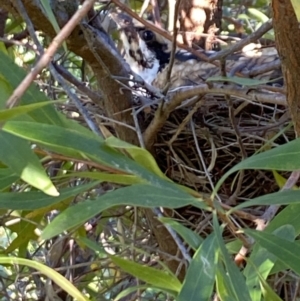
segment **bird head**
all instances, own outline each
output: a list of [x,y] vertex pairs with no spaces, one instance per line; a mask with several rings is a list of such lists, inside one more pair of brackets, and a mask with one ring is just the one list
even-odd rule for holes
[[[161,88],[161,83],[165,83],[163,79],[165,76],[165,67],[169,64],[171,51],[171,43],[155,32],[148,29],[142,24],[133,19],[125,13],[111,13],[111,17],[115,22],[119,30],[119,35],[122,42],[125,53],[124,57],[126,61],[130,66],[132,71],[134,72],[144,79],[147,83],[156,85],[157,87]],[[198,60],[194,55],[184,50],[175,51],[175,63],[173,66],[172,73],[175,74],[174,78],[177,78],[176,74],[182,75],[183,80],[177,85],[185,83],[185,79],[190,72],[193,67]],[[184,69],[184,73],[182,73],[182,69]],[[159,76],[159,81],[156,80]]]
[[168,64],[170,56],[169,52],[167,52],[167,44],[163,42],[163,40],[158,38],[154,32],[146,29],[143,25],[137,23],[129,16],[123,13],[111,13],[111,16],[117,25],[125,53],[125,59],[135,73],[141,76],[147,83],[151,84],[156,77],[158,72]]

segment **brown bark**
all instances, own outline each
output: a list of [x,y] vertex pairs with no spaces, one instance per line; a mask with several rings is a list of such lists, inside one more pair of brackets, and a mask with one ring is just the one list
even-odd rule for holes
[[298,21],[291,2],[290,0],[272,0],[273,20],[273,26],[275,31],[276,45],[281,60],[283,73],[286,85],[287,93],[287,100],[290,113],[294,124],[294,128],[297,136],[300,137],[300,91],[299,87],[300,79],[300,58],[299,54],[300,44],[300,31]]
[[[93,43],[93,49],[90,48],[80,26],[77,26],[67,41],[68,49],[84,59],[90,66],[94,73],[101,92],[101,99],[99,96],[99,104],[103,106],[109,118],[116,120],[134,127],[134,123],[132,117],[130,109],[132,105],[130,91],[123,89],[118,82],[113,79],[110,75],[122,77],[128,77],[128,71],[125,66],[122,58],[112,51],[101,28],[97,27],[97,17],[92,24],[94,27],[92,39]],[[147,209],[146,214],[148,219],[162,252],[173,255],[176,255],[178,249],[176,244],[169,233],[156,218],[152,210]],[[24,0],[23,3],[30,18],[36,28],[52,38],[56,35],[52,26],[48,20],[43,14],[41,9],[38,5],[38,1],[28,0]],[[52,1],[52,8],[58,22],[62,26],[66,23],[77,8],[74,7],[75,1],[71,0],[69,1]],[[139,144],[136,133],[127,127],[116,124],[115,129],[118,137],[123,140],[138,146]],[[1,0],[0,7],[16,15],[16,0]],[[178,266],[178,262],[173,260],[165,262],[172,272],[176,272]],[[182,273],[180,279],[183,279],[184,275]],[[106,70],[109,70],[109,75]]]
[[[215,34],[219,31],[221,27],[222,9],[222,0],[182,0],[180,6],[180,32],[183,32],[183,39],[184,43],[190,46],[194,43],[207,50],[211,50],[214,45],[214,40]],[[202,35],[203,33],[208,34],[207,38]]]
[[3,37],[4,35],[5,25],[8,15],[7,11],[4,10],[0,8],[0,37]]

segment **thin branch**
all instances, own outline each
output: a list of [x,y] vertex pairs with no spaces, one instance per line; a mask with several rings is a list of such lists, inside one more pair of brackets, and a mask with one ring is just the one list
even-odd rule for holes
[[162,28],[162,23],[161,21],[159,8],[157,0],[150,0],[152,7],[152,14],[154,19],[154,23],[157,27]]
[[95,29],[91,26],[86,23],[84,23],[80,25],[81,29],[82,30],[88,45],[90,49],[97,61],[102,67],[106,74],[111,78],[112,78],[112,75],[108,67],[103,61],[101,57],[97,52],[95,46],[95,40],[97,36],[96,34],[95,36]]
[[164,84],[165,88],[163,90],[163,94],[166,94],[170,86],[170,81],[172,70],[175,60],[176,45],[177,41],[178,28],[176,25],[179,12],[179,8],[181,1],[182,0],[177,0],[176,2],[174,14],[173,23],[173,33],[172,48],[170,56],[170,60],[167,68],[167,72]]
[[6,107],[11,108],[17,105],[20,99],[25,92],[36,77],[42,70],[46,66],[48,65],[57,50],[65,40],[71,33],[77,24],[84,18],[87,13],[92,7],[95,1],[96,0],[86,0],[83,4],[81,8],[74,14],[70,20],[62,29],[53,40],[39,61],[36,65],[32,70],[23,80],[20,84],[14,91],[10,98],[7,100]]
[[[191,118],[190,123],[190,125],[197,152],[201,162],[203,169],[213,191],[215,190],[215,186],[207,168],[205,162],[201,149],[199,145],[198,140],[195,129],[194,121]],[[219,202],[222,203],[221,199],[217,193],[216,192],[216,197]]]
[[[51,73],[56,80],[62,87],[63,89],[76,106],[77,108],[84,118],[86,122],[92,131],[98,135],[102,137],[103,137],[102,133],[100,132],[98,127],[95,125],[90,116],[88,112],[83,106],[80,100],[75,93],[73,93],[62,77],[56,70],[52,63],[50,63],[49,68]],[[39,52],[39,55],[43,57],[45,53],[43,48],[38,39],[35,32],[34,27],[31,21],[21,0],[15,0],[17,1],[18,9],[21,15],[25,21],[27,25],[27,28],[29,32],[31,37],[35,43],[36,46]]]
[[185,128],[188,122],[190,122],[190,121],[193,116],[197,111],[197,110],[203,106],[205,102],[202,98],[203,98],[203,95],[201,95],[197,98],[197,102],[180,124],[176,130],[176,131],[167,143],[169,146],[170,148],[174,142],[178,139],[178,137]]
[[279,58],[279,56],[277,60],[270,63],[263,64],[262,66],[256,66],[252,68],[248,72],[246,71],[243,72],[243,74],[250,77],[254,77],[260,74],[261,74],[278,69],[281,67],[281,62]]
[[[170,234],[173,238],[182,254],[186,261],[189,263],[191,262],[191,257],[188,252],[184,245],[184,244],[180,238],[177,234],[168,224],[164,224],[164,225]],[[154,208],[153,211],[159,218],[163,217],[163,215],[160,210],[159,208]]]
[[18,8],[19,13],[25,22],[27,26],[27,29],[34,43],[37,47],[38,51],[40,52],[38,57],[42,55],[44,51],[44,50],[39,41],[35,33],[34,25],[32,23],[21,0],[16,0],[17,10]]
[[[168,40],[172,42],[173,38],[167,31],[157,27],[152,23],[148,22],[132,11],[129,7],[122,3],[118,0],[110,0],[123,11],[127,13],[127,14],[141,23],[147,28],[159,34]],[[177,46],[183,49],[188,51],[197,57],[204,61],[209,61],[209,59],[205,54],[195,50],[193,48],[189,47],[184,44],[177,42]],[[212,63],[218,66],[218,65],[217,61]]]
[[143,4],[140,11],[139,15],[141,18],[146,11],[150,3],[150,0],[144,0]]
[[66,69],[63,66],[53,63],[53,65],[58,73],[69,82],[75,86],[78,90],[90,98],[94,103],[99,104],[101,103],[101,95],[98,93],[93,91],[87,87],[84,83],[80,81],[76,78]]
[[138,123],[138,118],[134,108],[132,109],[132,113],[135,125],[138,138],[139,139],[140,147],[145,148],[145,146],[143,138],[142,132],[140,128],[139,121]]
[[[259,225],[257,229],[262,230],[263,230],[266,225],[271,221],[277,212],[280,206],[278,205],[270,205],[259,220],[263,220],[263,228],[262,225]],[[300,171],[296,170],[297,171],[293,171],[290,176],[281,190],[282,191],[287,190],[291,190],[296,184],[300,176]]]
[[72,92],[68,85],[66,83],[62,76],[56,71],[52,64],[51,63],[49,67],[51,73],[55,79],[62,87],[65,92],[75,105],[86,122],[89,127],[94,133],[103,138],[104,137],[102,133],[100,131],[97,125],[93,122],[89,113],[86,109],[82,104],[80,100],[76,94]]
[[[244,147],[241,136],[240,131],[236,122],[234,109],[233,107],[233,103],[232,99],[230,95],[226,94],[225,97],[226,101],[227,101],[229,113],[229,117],[231,124],[236,136],[237,142],[239,146],[241,153],[242,160],[246,160],[247,154]],[[238,176],[238,180],[236,188],[234,192],[230,197],[229,200],[229,204],[236,204],[236,199],[240,192],[242,186],[244,175],[244,170],[241,170]]]
[[286,107],[286,99],[285,95],[270,93],[259,92],[254,90],[254,88],[251,92],[248,88],[244,88],[235,86],[228,86],[219,84],[215,84],[208,86],[205,84],[196,86],[177,88],[170,91],[168,97],[169,101],[167,101],[163,104],[161,104],[160,108],[156,112],[154,118],[146,130],[144,136],[146,148],[150,147],[154,143],[156,135],[160,129],[164,126],[165,122],[172,111],[173,111],[184,101],[198,95],[204,94],[211,94],[222,95],[227,94],[238,98],[255,102],[267,103],[281,105]]
[[235,44],[231,47],[225,49],[209,57],[209,62],[213,62],[214,60],[218,60],[224,58],[229,55],[240,50],[245,46],[256,41],[263,35],[271,29],[272,29],[272,18],[258,28],[257,31],[254,32],[239,42]]
[[[280,206],[278,205],[270,205],[266,210],[263,215],[259,218],[257,218],[253,221],[256,223],[256,230],[261,231],[263,231],[265,228],[274,217],[276,214]],[[288,190],[292,189],[297,182],[300,176],[300,171],[293,171],[284,186],[281,190],[281,191]],[[243,246],[240,251],[239,251],[235,257],[235,262],[240,263],[243,261],[248,251],[247,247]]]

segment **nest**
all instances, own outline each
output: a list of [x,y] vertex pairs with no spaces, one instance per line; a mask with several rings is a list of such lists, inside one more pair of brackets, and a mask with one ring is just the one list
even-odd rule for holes
[[[290,121],[286,106],[252,102],[236,97],[227,97],[216,95],[206,95],[191,106],[174,110],[170,115],[158,134],[154,145],[155,149],[156,159],[162,171],[175,182],[189,187],[199,192],[208,194],[212,192],[214,186],[227,171],[243,160],[257,153],[287,142],[295,137],[293,129],[289,127]],[[272,172],[248,170],[237,175],[233,175],[226,180],[219,191],[221,198],[224,203],[232,204],[279,190]],[[96,115],[102,115],[101,123],[109,127],[113,133],[113,128],[109,120],[103,120],[103,111],[83,97],[83,103],[99,124],[99,119]],[[145,129],[151,122],[157,109],[157,105],[139,112],[140,128]],[[71,103],[63,107],[68,116],[85,124],[83,119]],[[268,92],[271,96],[275,92]]]
[[[211,193],[213,187],[223,175],[227,171],[243,160],[259,152],[280,144],[294,138],[294,133],[292,129],[284,130],[290,121],[285,107],[256,104],[248,104],[240,110],[239,109],[246,101],[239,99],[232,99],[232,104],[228,105],[226,100],[209,96],[202,101],[200,105],[190,109],[175,111],[170,117],[159,134],[156,145],[157,156],[160,167],[175,182],[188,186],[200,192]],[[261,171],[246,171],[243,176],[242,184],[237,195],[242,199],[255,197],[278,190],[277,186],[272,175]],[[225,202],[233,193],[237,184],[237,180],[234,176],[227,179],[220,192],[224,197]]]
[[[227,171],[248,157],[294,139],[295,136],[286,106],[275,104],[248,101],[240,97],[206,94],[191,105],[175,109],[170,115],[158,133],[154,145],[156,160],[162,171],[175,182],[189,187],[199,192],[209,196],[216,184]],[[271,171],[251,170],[246,170],[228,177],[218,192],[220,198],[223,203],[230,206],[266,194],[280,190]],[[173,217],[205,238],[212,230],[212,214],[190,206],[174,211]],[[136,247],[145,248],[151,246],[151,251],[160,255],[160,250],[148,235],[141,218],[140,230],[135,242]],[[157,104],[142,110],[136,105],[140,122],[138,130],[146,128],[153,120],[158,108]],[[113,132],[111,120],[99,119],[99,115],[103,115],[103,110],[93,104],[86,98],[82,97],[84,105],[94,117],[94,121],[106,126]],[[81,116],[73,105],[69,104],[62,109],[71,117],[86,125]],[[266,206],[257,206],[244,209],[243,211],[259,218],[266,210]],[[235,221],[240,225],[255,228],[254,221],[240,216],[235,216]],[[227,243],[235,239],[234,234],[226,228],[223,235]],[[278,93],[266,91],[272,97]],[[289,174],[281,173],[286,179]]]

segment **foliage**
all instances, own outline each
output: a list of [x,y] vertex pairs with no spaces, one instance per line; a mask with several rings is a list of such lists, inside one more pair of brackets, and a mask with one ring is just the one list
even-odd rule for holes
[[[27,73],[15,63],[21,61],[27,67],[22,47],[0,52],[0,119],[2,124],[0,132],[0,209],[2,222],[1,231],[2,236],[0,261],[1,267],[1,300],[16,300],[24,292],[15,282],[16,277],[21,278],[27,300],[39,298],[39,286],[46,284],[49,288],[46,294],[56,296],[57,285],[77,300],[119,300],[138,291],[143,300],[210,300],[215,292],[220,300],[282,300],[274,288],[275,275],[288,275],[288,281],[299,277],[300,271],[299,241],[300,227],[300,190],[283,190],[254,198],[227,209],[218,202],[216,197],[218,190],[229,175],[247,169],[282,171],[296,171],[300,169],[300,138],[285,144],[252,156],[229,170],[215,185],[215,190],[209,195],[175,183],[161,171],[154,157],[146,150],[120,140],[111,135],[104,138],[92,132],[73,118],[66,118],[68,100],[64,93],[45,71],[39,80],[39,87],[33,85],[26,91],[19,106],[12,109],[5,109],[7,99]],[[182,284],[160,259],[159,249],[151,242],[149,226],[140,208],[160,208],[177,209],[189,206],[211,215],[211,227],[206,236],[200,235],[190,227],[179,223],[173,218],[159,217],[160,221],[172,229],[185,242],[181,245],[193,254],[188,264],[185,278]],[[238,217],[247,213],[246,207],[285,205],[263,231],[254,230],[246,224],[239,225]],[[249,26],[255,23],[255,28],[267,20],[266,14],[258,11],[257,7],[266,6],[265,1],[257,1],[256,6],[247,8],[243,18]],[[231,257],[236,255],[244,242],[250,242],[251,251],[242,268]],[[11,33],[23,24],[11,17],[6,28]],[[70,69],[81,63],[81,58],[69,56],[66,63]],[[234,1],[226,7],[230,12],[238,7]],[[60,274],[67,275],[64,270],[70,270],[70,282]],[[237,236],[228,241],[226,230]],[[86,78],[93,78],[90,70],[86,67]],[[241,79],[231,78],[233,82],[241,84]],[[51,101],[52,91],[57,96]],[[48,83],[52,87],[50,92],[46,87]],[[43,274],[33,274],[33,269]]]

